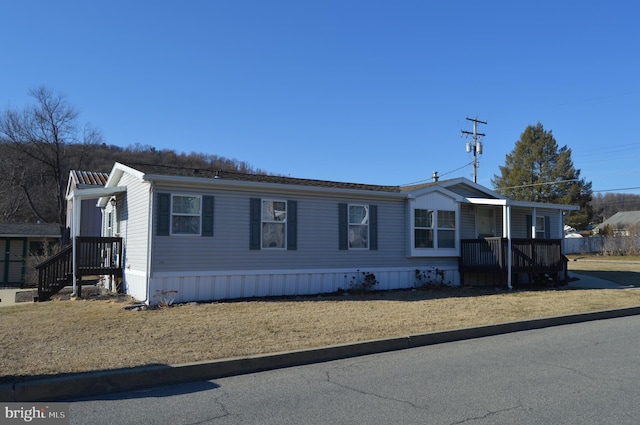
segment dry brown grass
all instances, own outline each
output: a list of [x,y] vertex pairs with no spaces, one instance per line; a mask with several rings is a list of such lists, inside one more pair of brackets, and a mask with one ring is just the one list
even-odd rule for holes
[[569,269],[576,273],[588,275],[616,282],[623,285],[632,285],[640,287],[640,256],[627,256],[623,257],[607,256],[585,255],[570,255]]
[[322,346],[542,317],[640,305],[640,290],[588,290],[506,291],[459,288],[437,291],[402,291],[355,296],[314,297],[179,305],[168,308],[134,311],[122,308],[131,302],[126,297],[95,298],[73,301],[53,301],[39,304],[27,303],[0,309],[0,382],[22,380],[37,376],[158,364],[177,364]]

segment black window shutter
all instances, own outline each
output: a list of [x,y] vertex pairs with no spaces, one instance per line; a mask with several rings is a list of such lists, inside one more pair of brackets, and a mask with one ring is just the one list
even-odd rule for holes
[[369,239],[370,237],[369,244],[370,250],[378,250],[378,222],[377,205],[369,205]]
[[526,228],[527,238],[530,239],[532,238],[532,217],[531,215],[527,215],[526,218]]
[[339,225],[338,233],[339,241],[339,250],[348,250],[348,207],[346,203],[339,203],[338,205],[339,221],[338,225]]
[[261,199],[257,198],[250,198],[250,250],[260,250],[261,248]]
[[170,194],[166,193],[157,193],[157,217],[156,234],[160,236],[168,236],[170,233]]
[[287,200],[287,210],[286,214],[287,226],[287,250],[297,250],[297,201],[293,200]]
[[202,225],[202,236],[211,237],[214,235],[214,196],[203,196]]

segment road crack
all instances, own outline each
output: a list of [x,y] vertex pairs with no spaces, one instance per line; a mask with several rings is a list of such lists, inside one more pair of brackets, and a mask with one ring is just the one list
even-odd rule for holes
[[428,411],[428,408],[411,402],[406,400],[391,397],[364,390],[344,384],[338,382],[332,379],[330,371],[326,371],[326,381],[331,384],[339,387],[362,395],[374,397],[383,400],[399,403],[409,406],[415,409],[421,410]]
[[487,412],[487,413],[481,416],[472,417],[466,418],[462,420],[451,423],[450,425],[458,425],[466,423],[470,421],[482,420],[498,414],[520,409],[524,406],[518,405],[520,406],[516,406]]

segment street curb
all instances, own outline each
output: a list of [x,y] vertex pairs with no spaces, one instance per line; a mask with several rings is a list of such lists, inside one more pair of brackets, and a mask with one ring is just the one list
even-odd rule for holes
[[379,353],[516,332],[590,321],[640,315],[640,306],[545,318],[429,333],[393,338],[338,345],[320,348],[220,360],[179,365],[160,365],[68,375],[54,378],[0,385],[0,401],[7,402],[70,400],[107,394],[196,381],[206,381],[231,376],[323,362]]

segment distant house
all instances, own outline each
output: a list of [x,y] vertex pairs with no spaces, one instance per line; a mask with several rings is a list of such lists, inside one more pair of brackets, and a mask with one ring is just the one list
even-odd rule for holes
[[[86,199],[81,201],[82,203],[80,222],[79,226],[80,230],[80,236],[101,236],[102,220],[102,213],[101,209],[97,207],[95,199]],[[70,199],[72,193],[78,189],[104,188],[109,174],[107,173],[71,170],[69,176],[66,192],[67,199]],[[72,202],[67,202],[66,223],[66,228],[71,229],[72,211]]]
[[58,242],[61,237],[61,229],[58,224],[26,223],[0,223],[0,287],[20,287],[23,281],[26,269],[26,261],[29,255],[44,255],[49,245]]
[[90,246],[93,242],[78,237],[82,232],[82,225],[72,224],[76,254],[76,274],[86,269],[96,274],[103,263],[122,278],[122,290],[144,303],[155,304],[166,294],[173,294],[176,302],[271,296],[315,294],[346,290],[366,273],[375,274],[378,289],[384,290],[415,287],[432,278],[449,285],[475,284],[489,281],[511,287],[523,277],[544,274],[558,278],[566,266],[561,250],[564,212],[579,209],[575,206],[517,201],[508,199],[465,178],[429,182],[411,186],[382,186],[143,164],[116,163],[103,188],[76,188],[68,197],[76,202],[72,217],[80,217],[78,200],[99,198],[98,206],[103,209],[102,235],[105,242],[98,248]]
[[597,226],[598,232],[601,233],[606,226],[610,226],[613,231],[614,236],[630,236],[630,230],[635,229],[636,233],[640,231],[640,211],[625,211],[623,212],[618,212]]

